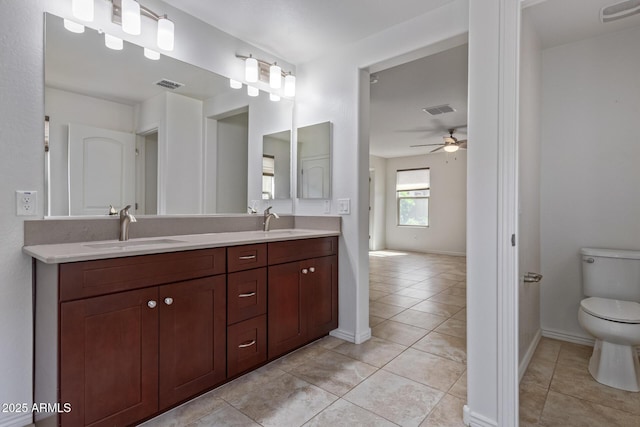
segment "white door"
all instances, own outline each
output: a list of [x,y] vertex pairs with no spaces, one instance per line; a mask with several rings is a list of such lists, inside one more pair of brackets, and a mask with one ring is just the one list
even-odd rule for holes
[[69,215],[107,215],[110,205],[118,209],[128,205],[135,206],[135,135],[131,133],[126,133],[76,124],[69,124],[68,156],[69,160]]
[[302,191],[302,198],[330,198],[330,163],[328,155],[323,157],[301,158],[301,172],[300,179]]

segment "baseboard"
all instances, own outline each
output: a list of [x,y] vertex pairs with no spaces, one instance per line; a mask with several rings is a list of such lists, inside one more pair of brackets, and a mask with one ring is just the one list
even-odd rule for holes
[[583,345],[592,346],[594,345],[594,339],[557,330],[551,329],[542,329],[542,336],[545,337],[567,342]]
[[464,405],[463,410],[463,421],[466,426],[471,427],[496,427],[498,426],[497,422],[486,417],[482,415],[475,413],[470,409],[468,405]]
[[366,330],[357,335],[349,331],[342,330],[340,329],[336,329],[330,332],[330,335],[352,343],[360,344],[366,341],[371,338],[371,329],[367,328]]
[[27,426],[33,423],[33,414],[30,412],[26,413],[22,413],[2,414],[3,415],[0,419],[0,427],[22,427]]
[[522,361],[520,362],[519,369],[519,381],[521,381],[532,358],[534,354],[538,344],[542,336],[542,332],[539,328],[533,339],[524,356]]

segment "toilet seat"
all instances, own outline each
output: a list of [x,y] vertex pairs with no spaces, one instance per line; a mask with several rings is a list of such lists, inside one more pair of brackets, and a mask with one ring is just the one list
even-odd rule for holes
[[595,297],[583,299],[580,304],[582,309],[589,314],[602,319],[616,322],[632,324],[640,324],[640,303],[629,301],[618,300]]

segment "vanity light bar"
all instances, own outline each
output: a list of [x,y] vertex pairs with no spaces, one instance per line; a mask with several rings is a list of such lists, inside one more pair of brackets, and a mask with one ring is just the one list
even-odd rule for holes
[[295,96],[295,78],[290,71],[284,71],[276,62],[272,63],[256,58],[251,55],[248,56],[236,54],[236,57],[245,61],[245,81],[252,83],[259,81],[269,82],[271,88],[278,89],[282,87],[282,80],[284,77],[284,92],[285,96]]

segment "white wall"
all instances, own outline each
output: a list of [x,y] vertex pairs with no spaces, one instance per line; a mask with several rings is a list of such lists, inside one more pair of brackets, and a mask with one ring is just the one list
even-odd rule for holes
[[[47,87],[45,91],[45,115],[50,116],[50,163],[51,167],[50,176],[50,215],[57,216],[69,215],[68,174],[68,123],[79,124],[130,133],[134,132],[134,108],[130,105],[123,104],[53,88]],[[44,193],[41,202],[44,204]]]
[[[298,66],[296,105],[295,114],[298,127],[331,120],[333,127],[333,184],[332,199],[347,198],[351,200],[351,213],[343,217],[339,260],[340,264],[339,279],[340,287],[339,328],[336,334],[344,338],[359,342],[371,336],[368,321],[368,206],[369,142],[368,127],[364,121],[368,120],[369,92],[368,72],[362,71],[370,66],[444,41],[467,32],[468,4],[465,0],[455,0],[440,8],[336,51],[329,55]],[[322,214],[324,205],[323,201],[305,200],[296,200],[295,214]],[[332,206],[332,212],[336,214],[336,202]]]
[[217,182],[217,200],[216,205],[217,213],[239,213],[246,212],[247,206],[247,175],[248,123],[248,113],[244,112],[217,121],[217,146],[218,150],[216,170]]
[[522,276],[527,272],[540,272],[540,123],[542,56],[541,47],[535,28],[524,12],[521,30],[520,96],[519,173],[519,270],[520,274],[519,291],[519,362],[522,364],[529,350],[536,339],[540,330],[540,285],[536,283],[524,283]]
[[[442,153],[388,159],[386,177],[386,249],[461,255],[466,255],[466,202],[467,154],[465,149],[452,154]],[[430,167],[429,227],[409,227],[397,225],[396,175],[398,170],[419,168]]]
[[[38,214],[43,217],[44,165],[43,134],[44,102],[44,50],[43,12],[48,11],[67,18],[71,17],[71,2],[55,0],[3,0],[0,18],[0,86],[0,141],[4,152],[0,159],[0,234],[2,241],[0,248],[0,287],[2,294],[0,301],[0,373],[0,402],[32,402],[32,330],[31,259],[20,252],[23,242],[23,217],[15,216],[15,190],[35,190],[39,192]],[[176,27],[176,47],[171,56],[217,73],[241,79],[243,74],[242,61],[235,59],[235,53],[251,51],[254,55],[277,61],[285,68],[295,70],[291,64],[266,54],[261,50],[205,24],[157,0],[147,0],[144,5],[156,11],[169,14]],[[143,36],[139,37],[126,35],[110,21],[109,2],[96,2],[96,17],[94,28],[100,27],[129,41],[149,47],[154,47],[155,24],[150,20],[143,20]],[[31,421],[30,415],[0,413],[0,425],[23,425]]]
[[386,249],[386,186],[387,164],[387,159],[370,155],[370,170],[373,171],[373,179],[370,185],[373,186],[373,202],[371,206],[373,214],[373,224],[370,226],[371,236],[370,249],[375,250]]
[[582,294],[581,283],[581,264],[578,252],[581,247],[640,249],[640,180],[638,130],[638,120],[640,116],[640,42],[640,27],[630,29],[543,50],[543,77],[541,159],[541,217],[542,273],[545,277],[541,287],[541,317],[543,332],[568,337],[589,337],[578,324],[577,313]]

